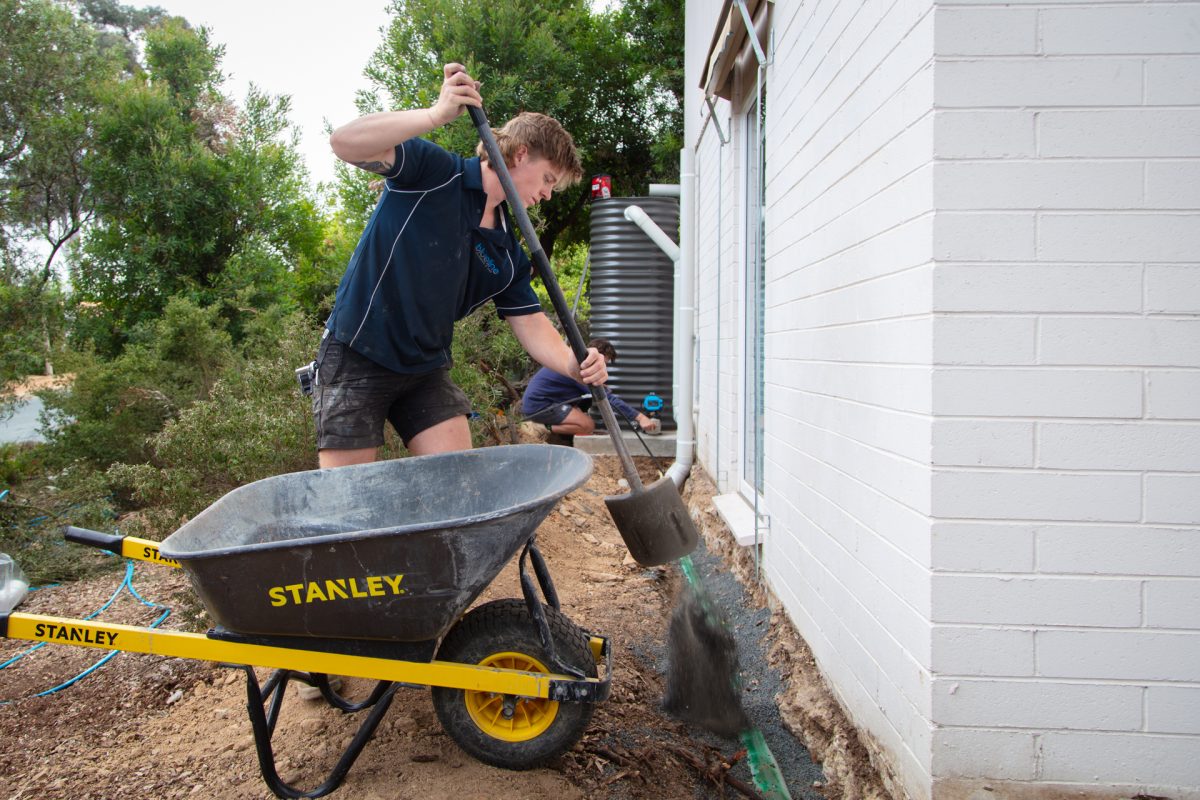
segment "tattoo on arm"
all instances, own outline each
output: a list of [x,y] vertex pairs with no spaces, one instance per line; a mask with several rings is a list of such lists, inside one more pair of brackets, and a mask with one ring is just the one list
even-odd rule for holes
[[391,171],[393,166],[391,162],[378,161],[364,161],[352,162],[354,166],[375,173],[385,175]]

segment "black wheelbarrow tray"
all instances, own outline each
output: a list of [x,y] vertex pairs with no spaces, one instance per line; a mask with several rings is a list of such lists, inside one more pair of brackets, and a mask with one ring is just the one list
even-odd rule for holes
[[[21,613],[0,617],[0,634],[12,638],[215,661],[242,669],[247,676],[247,703],[263,778],[278,797],[319,797],[336,789],[382,718],[400,685],[431,687],[436,711],[445,731],[470,755],[495,766],[521,770],[541,764],[569,749],[585,731],[595,703],[609,696],[611,655],[608,640],[579,629],[562,612],[550,575],[535,543],[536,528],[562,497],[585,482],[593,471],[590,456],[570,448],[545,445],[515,445],[282,475],[258,481],[230,492],[160,543],[68,527],[65,537],[128,557],[182,568],[216,624],[206,635]],[[292,679],[317,687],[329,703],[345,712],[372,709],[324,783],[306,792],[279,780],[271,743],[287,683]],[[493,601],[464,612],[518,551],[522,598]],[[370,678],[379,682],[365,701],[350,703],[330,687],[328,674]],[[253,666],[276,670],[260,687]]]

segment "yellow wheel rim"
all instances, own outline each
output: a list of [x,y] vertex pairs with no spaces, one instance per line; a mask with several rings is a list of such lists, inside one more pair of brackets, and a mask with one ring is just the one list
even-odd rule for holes
[[[528,741],[542,735],[552,724],[557,714],[559,702],[543,698],[516,697],[511,716],[505,714],[505,695],[491,692],[464,690],[464,699],[469,715],[482,732],[496,739],[512,742]],[[549,673],[548,669],[536,659],[526,654],[514,652],[501,652],[487,657],[479,662],[480,666],[535,672]]]

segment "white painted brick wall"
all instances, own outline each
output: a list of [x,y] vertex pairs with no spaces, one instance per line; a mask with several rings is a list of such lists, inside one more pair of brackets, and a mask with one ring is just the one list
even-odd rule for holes
[[[1150,313],[1183,314],[1200,315],[1200,264],[1174,265],[1150,264],[1145,269],[1145,310]],[[1196,181],[1189,189],[1197,196],[1189,202],[1200,208],[1200,160],[1188,177],[1195,177]]]
[[[775,4],[776,52],[766,80],[788,91],[769,90],[767,130],[766,475],[765,505],[771,512],[771,534],[762,557],[766,573],[847,708],[887,749],[906,782],[928,795],[932,738],[928,665],[931,643],[929,572],[930,426],[933,148],[932,0],[893,0],[865,3],[838,0],[809,5]],[[721,293],[721,363],[700,364],[700,460],[727,492],[738,490],[741,423],[734,406],[741,387],[743,311],[738,304],[741,275],[741,106],[720,101],[717,117],[734,140],[721,149],[712,123],[699,133],[708,108],[700,101],[689,105],[688,141],[697,147],[701,185],[697,220],[698,314],[702,351],[715,351],[718,285]],[[687,5],[689,46],[707,50],[720,3],[702,2]],[[1030,328],[1022,363],[1033,364],[1034,331]],[[702,55],[689,52],[689,67],[698,83]],[[720,204],[714,176],[720,169],[725,182]]]
[[1038,116],[1039,154],[1044,158],[1070,158],[1087,157],[1110,158],[1175,158],[1200,156],[1200,109],[1186,108],[1163,108],[1159,109],[1060,110],[1042,112]]
[[1185,371],[1147,370],[1147,416],[1151,418],[1168,419],[1193,419],[1200,418],[1200,372]]
[[1108,631],[1090,630],[1045,630],[1038,632],[1036,645],[1039,674],[1050,678],[1079,679],[1084,678],[1119,681],[1143,681],[1200,682],[1200,637],[1193,631],[1175,631],[1169,632],[1145,630]]
[[1031,677],[1035,674],[1034,635],[1033,629],[1022,629],[993,627],[940,625],[934,630],[933,645],[937,651],[941,665],[948,673],[960,676],[1017,677]]
[[1195,56],[1175,55],[1168,58],[1149,59],[1145,64],[1146,86],[1145,102],[1149,105],[1200,105],[1200,82],[1193,80],[1200,66],[1200,58]]
[[933,464],[944,466],[1032,467],[1034,463],[1034,423],[1025,421],[1000,421],[968,419],[944,419],[935,421],[933,429]]
[[1101,313],[1139,312],[1142,308],[1142,287],[1146,268],[1139,264],[1113,265],[1057,265],[1020,263],[1004,264],[973,263],[969,264],[946,263],[938,266],[938,280],[934,287],[934,311],[1020,313],[1058,312]]
[[1057,365],[1200,367],[1200,319],[1161,319],[1137,317],[1112,318],[1094,317],[1045,317],[1041,319],[1039,342],[1041,364]]
[[944,725],[1001,728],[1030,728],[1122,731],[1141,731],[1143,712],[1143,689],[1133,685],[1115,686],[1087,683],[1046,682],[956,678],[934,681],[933,690],[935,715]]
[[1147,727],[1150,732],[1173,734],[1200,734],[1200,716],[1194,714],[1194,710],[1200,702],[1200,688],[1176,686],[1158,686],[1149,688],[1146,693],[1147,719]]
[[1144,786],[1153,791],[1176,791],[1172,787],[1182,787],[1183,791],[1194,792],[1194,787],[1200,786],[1200,759],[1196,759],[1196,748],[1191,737],[1154,736],[1141,733],[1113,734],[1109,733],[1051,732],[1039,738],[1040,778],[1045,781],[1077,782],[1082,774],[1093,784],[1130,784]]
[[[1095,574],[1200,577],[1200,538],[1193,529],[1142,525],[1039,525],[1033,528],[1036,545],[1036,569],[994,571],[1036,571],[1051,574]],[[947,563],[945,569],[960,569],[952,563]],[[1029,530],[1029,526],[1021,525],[1020,530]]]
[[1171,581],[1159,581],[1147,583],[1145,588],[1146,622],[1147,627],[1200,630],[1200,581],[1183,579]]
[[1143,411],[1143,374],[1132,369],[1112,370],[1049,368],[1039,369],[986,369],[972,367],[955,369],[935,369],[933,377],[934,413],[945,416],[1141,418]]
[[1200,642],[1200,361],[1200,2],[1055,2],[954,0],[939,4],[935,19],[935,203],[933,501],[933,538],[933,783],[987,779],[1188,797],[1200,792]]
[[1124,215],[1117,221],[1109,214],[1083,213],[1046,213],[1038,219],[1039,238],[1037,245],[1038,259],[1045,261],[1064,261],[1123,262],[1139,260],[1153,262],[1192,262],[1200,250],[1200,226],[1195,225],[1196,213],[1149,213]]
[[977,778],[989,781],[1032,781],[1035,777],[1034,766],[1038,758],[1038,742],[1034,733],[1022,731],[994,730],[959,727],[947,727],[938,731],[934,741],[933,760],[934,768],[939,775],[951,775],[961,778]]
[[[1200,800],[1200,328],[1200,3],[1195,0],[822,0],[774,4],[774,62],[767,71],[766,507],[772,520],[762,559],[768,580],[808,643],[832,688],[914,798],[960,797],[984,786],[1027,796],[1057,788],[1109,797],[1142,793]],[[719,100],[715,119],[732,141],[721,147],[697,85],[721,2],[696,0],[687,3],[686,141],[697,158],[698,459],[725,491],[739,491],[742,421],[742,105]]]
[[1166,523],[1174,523],[1184,525],[1200,525],[1200,475],[1194,474],[1177,475],[1165,474],[1147,474],[1145,478],[1145,518],[1147,522]]
[[1040,529],[1038,525],[1007,522],[981,522],[974,519],[958,522],[937,521],[933,525],[931,558],[933,569],[954,572],[1012,573],[1029,573],[1035,570],[1036,560],[1035,541]]

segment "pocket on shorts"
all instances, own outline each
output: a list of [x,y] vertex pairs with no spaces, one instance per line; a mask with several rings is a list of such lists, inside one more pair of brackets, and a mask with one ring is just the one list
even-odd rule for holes
[[317,356],[317,385],[331,385],[335,382],[344,360],[344,354],[347,348],[331,336],[326,336],[321,342]]

